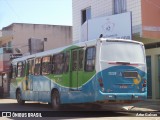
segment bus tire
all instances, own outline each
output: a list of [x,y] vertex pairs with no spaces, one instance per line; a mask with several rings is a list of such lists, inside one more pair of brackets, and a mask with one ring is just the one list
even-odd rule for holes
[[60,96],[58,91],[56,90],[55,89],[52,93],[51,104],[53,109],[57,110],[60,109]]
[[16,97],[17,101],[18,104],[22,105],[26,102],[23,100],[22,99],[21,91],[19,89],[16,93]]

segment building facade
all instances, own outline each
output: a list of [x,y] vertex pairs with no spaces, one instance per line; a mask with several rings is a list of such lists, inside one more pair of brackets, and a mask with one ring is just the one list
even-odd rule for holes
[[149,93],[152,98],[155,99],[160,99],[160,21],[160,4],[159,0],[151,0],[153,1],[145,0],[141,0],[142,8],[142,28],[143,38],[140,40],[145,44],[146,48],[146,55],[148,78],[148,89],[150,89]]
[[32,24],[18,23],[14,23],[2,29],[2,36],[0,39],[0,46],[3,47],[11,47],[21,49],[22,53],[27,55],[29,51],[28,40],[31,38],[39,39],[42,41],[44,41],[44,50],[48,50],[64,46],[68,45],[72,43],[72,27],[70,26],[51,25],[37,24]]
[[[82,26],[83,22],[81,21],[85,21],[82,19],[84,19],[82,14],[84,13],[85,15],[84,11],[86,11],[86,20],[89,19],[91,19],[99,17],[108,16],[112,15],[129,11],[132,11],[132,31],[133,33],[137,33],[141,35],[142,33],[142,27],[141,12],[141,1],[139,0],[127,0],[123,3],[124,2],[120,3],[125,7],[119,8],[121,10],[116,10],[116,8],[114,8],[114,4],[114,0],[85,0],[87,1],[81,0],[74,0],[72,1],[73,11],[73,40],[74,42],[79,41],[80,37],[81,24]],[[119,1],[120,0],[115,0],[115,1]],[[121,1],[125,1],[126,0],[123,0]]]
[[[160,8],[160,4],[159,0],[151,0],[153,1],[147,0],[85,0],[87,1],[81,0],[74,0],[72,1],[73,13],[73,42],[78,42],[81,38],[81,28],[84,22],[90,19],[98,18],[99,17],[110,16],[127,12],[131,12],[132,16],[131,19],[132,27],[132,39],[143,42],[145,45],[147,58],[146,56],[148,75],[148,98],[153,99],[160,99],[160,47],[160,42],[159,44],[160,38],[160,16],[159,12]],[[126,23],[121,23],[124,24]]]

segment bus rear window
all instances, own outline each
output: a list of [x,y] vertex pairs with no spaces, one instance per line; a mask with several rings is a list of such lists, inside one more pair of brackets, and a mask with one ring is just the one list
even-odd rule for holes
[[103,42],[101,48],[101,60],[106,61],[117,61],[115,62],[119,61],[123,61],[133,63],[145,63],[144,54],[143,48],[142,45],[134,43],[124,42]]

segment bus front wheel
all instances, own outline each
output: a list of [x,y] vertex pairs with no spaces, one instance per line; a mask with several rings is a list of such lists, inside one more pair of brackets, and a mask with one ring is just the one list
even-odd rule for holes
[[60,107],[60,96],[58,91],[56,90],[54,91],[53,91],[52,95],[51,104],[53,109],[58,110]]
[[20,91],[19,89],[16,93],[16,97],[18,104],[22,105],[22,104],[26,103],[24,102],[26,101],[22,100],[22,96]]

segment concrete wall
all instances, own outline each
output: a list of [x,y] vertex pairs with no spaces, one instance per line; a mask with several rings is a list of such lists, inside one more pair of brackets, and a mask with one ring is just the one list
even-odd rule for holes
[[147,38],[151,38],[160,39],[160,6],[159,8],[160,4],[160,1],[158,0],[142,0],[142,17],[143,33],[143,37]]
[[55,48],[60,47],[71,44],[72,42],[72,27],[70,26],[51,25],[35,24],[29,24],[15,23],[7,27],[2,29],[3,33],[4,36],[11,35],[13,36],[12,40],[9,40],[3,41],[3,45],[5,42],[12,41],[12,46],[15,48],[20,48],[22,51],[22,53],[27,54],[28,52],[28,39],[31,38],[37,38],[42,40],[43,42],[44,38],[47,38],[47,42],[44,42],[44,50],[47,50]]
[[[86,8],[89,7],[91,7],[91,18],[101,17],[104,16],[108,16],[113,14],[113,0],[74,0],[72,1],[73,11],[73,40],[74,42],[79,40],[80,38],[81,20],[81,11]],[[141,0],[126,0],[127,2],[127,11],[132,11],[132,24],[133,30],[132,28],[133,33],[142,33],[141,12]]]

